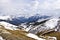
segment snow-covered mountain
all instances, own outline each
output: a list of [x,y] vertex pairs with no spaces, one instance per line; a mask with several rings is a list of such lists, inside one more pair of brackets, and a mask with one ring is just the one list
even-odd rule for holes
[[7,20],[11,19],[10,16],[0,16],[0,20]]
[[[40,21],[40,20],[36,22],[28,24],[28,25],[25,23],[26,24],[20,25],[21,27],[23,27],[25,31],[31,32],[29,32],[35,34],[39,32],[43,32],[47,30],[51,30],[54,29],[54,31],[58,31],[59,30],[58,22],[60,20],[59,18],[49,18],[49,19],[45,19],[46,20]],[[39,22],[40,21],[40,22]]]
[[18,25],[22,23],[28,23],[35,22],[39,19],[45,19],[50,17],[51,16],[41,15],[36,14],[36,15],[31,16],[27,18],[28,17],[23,16],[19,15],[21,16],[0,16],[0,21],[3,21],[8,22],[15,25]]
[[[4,25],[6,29],[11,29],[12,30],[16,28],[21,28],[25,30],[26,31],[36,34],[38,32],[44,31],[47,30],[52,29],[56,27],[58,29],[56,26],[57,26],[59,19],[60,18],[53,18],[49,16],[45,16],[35,15],[36,16],[32,16],[28,18],[23,17],[19,17],[7,16],[1,16],[0,21],[1,19],[0,24],[0,25]],[[17,27],[19,26],[14,26],[17,25],[17,24],[21,26]],[[14,23],[15,25],[13,25]],[[20,24],[21,24],[22,25],[20,25]],[[8,28],[8,26],[9,26],[9,27]],[[43,29],[44,29],[44,30],[43,31]],[[56,29],[55,30],[56,32]]]
[[[44,19],[45,18],[41,19],[40,21],[40,19],[35,22],[30,22],[32,23],[28,22],[30,23],[25,22],[27,23],[23,23],[19,26],[18,26],[11,24],[7,21],[0,21],[0,26],[4,27],[5,29],[12,30],[19,30],[19,28],[23,29],[25,31],[29,32],[26,36],[33,38],[39,40],[46,40],[41,38],[40,38],[36,35],[34,34],[37,34],[39,32],[45,32],[43,31],[54,29],[54,31],[59,31],[59,23],[58,23],[60,20],[59,18],[48,18]],[[32,35],[34,36],[29,36]],[[11,21],[12,21],[12,20],[11,19]],[[36,37],[37,38],[35,38],[35,37]]]

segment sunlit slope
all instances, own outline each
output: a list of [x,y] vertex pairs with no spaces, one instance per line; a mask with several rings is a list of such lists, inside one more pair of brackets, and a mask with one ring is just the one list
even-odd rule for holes
[[15,31],[11,30],[8,30],[4,28],[1,28],[0,26],[0,36],[4,37],[3,38],[3,39],[8,40],[35,40],[26,36],[27,32],[20,30],[13,30]]

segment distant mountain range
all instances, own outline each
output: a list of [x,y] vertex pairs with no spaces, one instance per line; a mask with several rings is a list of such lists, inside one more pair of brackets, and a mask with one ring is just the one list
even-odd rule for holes
[[6,16],[0,16],[6,19],[4,19],[0,18],[0,21],[5,21],[15,25],[18,25],[22,23],[28,23],[35,22],[39,19],[45,19],[50,17],[51,16],[41,15],[43,16],[39,15],[35,15],[28,18],[24,17],[16,17],[8,16],[4,17]]

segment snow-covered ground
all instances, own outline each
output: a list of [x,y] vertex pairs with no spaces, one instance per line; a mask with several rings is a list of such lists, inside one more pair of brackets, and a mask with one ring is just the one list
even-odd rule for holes
[[45,38],[41,38],[34,34],[30,33],[29,32],[26,36],[33,38],[37,40],[57,40],[57,38],[56,37],[52,37],[48,36],[47,38],[43,37]]
[[15,30],[19,30],[17,28],[18,26],[13,25],[7,22],[1,21],[0,24],[1,25],[5,27],[6,29]]
[[33,38],[37,40],[45,40],[47,39],[40,38],[36,35],[31,33],[28,33],[27,36]]
[[57,25],[59,19],[58,18],[54,18],[52,19],[51,19],[45,23],[45,25],[48,29],[48,27],[51,29],[55,28]]

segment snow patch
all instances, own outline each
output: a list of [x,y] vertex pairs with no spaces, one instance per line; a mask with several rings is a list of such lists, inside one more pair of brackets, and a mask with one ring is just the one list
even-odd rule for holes
[[13,25],[9,23],[2,21],[1,20],[0,25],[1,25],[5,27],[6,29],[15,30],[19,30],[17,28],[18,26]]
[[12,20],[10,16],[0,16],[0,19],[3,20],[10,20],[8,19]]
[[34,34],[30,33],[28,33],[27,36],[33,38],[37,40],[46,40],[41,38],[40,38]]
[[55,27],[57,24],[59,19],[58,18],[55,18],[51,19],[45,23],[45,25],[48,29],[48,27],[51,29],[55,28]]

